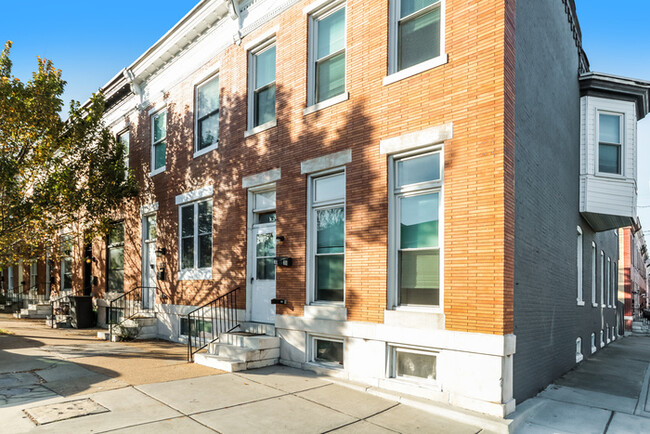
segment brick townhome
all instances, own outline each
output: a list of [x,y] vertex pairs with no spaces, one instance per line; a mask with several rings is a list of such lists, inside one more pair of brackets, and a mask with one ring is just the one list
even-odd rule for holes
[[[617,336],[616,281],[619,237],[613,229],[630,225],[636,216],[636,122],[648,113],[650,83],[590,72],[573,1],[455,0],[284,0],[203,0],[144,54],[103,87],[108,103],[107,126],[129,145],[128,162],[141,187],[141,196],[114,214],[115,231],[92,245],[93,294],[98,300],[100,322],[106,320],[107,299],[140,286],[156,286],[143,294],[156,316],[156,336],[177,341],[187,340],[188,312],[240,286],[239,317],[247,323],[272,325],[262,329],[280,338],[279,362],[451,403],[459,406],[501,416]],[[83,245],[72,248],[72,291],[83,288]],[[292,259],[276,267],[274,257]]]
[[632,322],[642,318],[642,310],[648,307],[647,275],[648,254],[647,247],[640,222],[636,221],[635,225],[621,229],[620,233],[619,256],[619,271],[618,296],[623,312],[624,329],[627,331],[632,330]]

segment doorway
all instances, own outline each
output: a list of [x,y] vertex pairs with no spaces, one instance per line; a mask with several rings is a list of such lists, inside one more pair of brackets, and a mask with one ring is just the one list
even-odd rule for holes
[[157,272],[156,263],[156,215],[149,215],[143,217],[143,242],[142,247],[143,257],[142,280],[142,305],[143,309],[153,309],[155,305],[156,295]]

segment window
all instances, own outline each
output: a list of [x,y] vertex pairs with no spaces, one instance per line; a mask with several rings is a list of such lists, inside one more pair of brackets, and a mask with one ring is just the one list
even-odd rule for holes
[[612,269],[612,305],[615,309],[616,308],[617,298],[618,293],[617,280],[617,270],[618,270],[616,262],[613,262]]
[[310,17],[310,48],[309,52],[310,62],[309,70],[310,86],[308,93],[308,105],[313,105],[328,100],[345,92],[346,46],[346,11],[345,4],[341,2],[335,2],[315,12]]
[[9,266],[7,270],[8,286],[8,291],[13,293],[14,289],[14,277],[13,266]]
[[[212,319],[206,320],[192,319],[191,322],[192,333],[192,337],[198,337],[206,334],[211,335],[212,333]],[[189,323],[187,317],[180,317],[180,336],[189,336]]]
[[578,305],[584,305],[583,296],[583,237],[581,228],[577,225],[577,301]]
[[576,363],[582,362],[583,358],[582,352],[581,348],[582,342],[580,337],[579,336],[576,340]]
[[130,141],[130,135],[128,130],[116,136],[119,143],[123,144],[124,148],[124,159],[125,175],[125,179],[128,178],[129,170],[129,163]]
[[61,291],[72,291],[72,260],[73,244],[72,235],[67,234],[61,236]]
[[195,103],[196,111],[195,116],[196,120],[195,129],[195,152],[204,151],[215,148],[218,143],[219,134],[220,84],[219,77],[217,76],[197,86],[195,92]]
[[394,347],[390,347],[391,368],[390,377],[404,380],[417,381],[425,380],[432,381],[436,381],[437,354],[432,352],[418,350],[406,348]]
[[37,263],[35,262],[31,264],[30,265],[30,276],[29,287],[30,291],[36,291],[37,289]]
[[598,139],[598,171],[602,173],[618,174],[622,174],[622,152],[623,148],[622,139],[622,130],[623,116],[619,114],[612,114],[599,112],[598,121],[599,126]]
[[341,340],[335,340],[317,337],[312,337],[312,361],[329,367],[342,368],[344,364],[344,342]]
[[597,269],[596,271],[596,245],[593,241],[592,244],[591,255],[592,271],[591,294],[592,306],[595,307],[597,306],[596,293]]
[[441,24],[441,0],[392,0],[391,7],[391,52],[388,72],[393,73],[409,68],[440,56],[442,43]]
[[436,151],[427,154],[394,158],[392,166],[393,198],[391,208],[393,239],[391,266],[395,271],[392,275],[393,285],[396,289],[396,306],[422,306],[431,307],[440,306],[440,256],[439,219],[441,176],[441,153]]
[[605,271],[604,269],[605,291],[606,297],[604,302],[602,303],[605,305],[610,305],[611,308],[611,299],[610,295],[611,289],[611,276],[610,278],[611,259],[607,256],[607,261]]
[[596,344],[596,340],[595,333],[592,333],[591,336],[591,354],[595,353],[597,350]]
[[211,277],[212,261],[212,200],[205,200],[184,205],[180,207],[180,243],[181,247],[180,254],[180,262],[181,278],[201,278],[205,279]]
[[249,102],[250,107],[249,114],[249,130],[269,123],[275,121],[276,111],[276,50],[275,39],[267,40],[267,41],[250,52],[249,57],[249,93],[250,97]]
[[165,170],[166,160],[166,111],[160,111],[152,116],[152,141],[151,160],[152,174],[160,173]]
[[600,346],[601,348],[605,346],[604,337],[604,332],[601,328],[600,335]]
[[339,172],[310,179],[311,207],[310,226],[310,248],[314,271],[311,285],[313,289],[313,300],[317,302],[344,302],[345,274],[344,270],[345,254],[345,173]]
[[601,250],[601,259],[600,280],[600,303],[601,307],[605,305],[604,290],[604,278],[605,260],[604,251]]
[[107,256],[108,260],[107,267],[107,292],[124,292],[124,222],[116,222],[111,225],[107,238]]

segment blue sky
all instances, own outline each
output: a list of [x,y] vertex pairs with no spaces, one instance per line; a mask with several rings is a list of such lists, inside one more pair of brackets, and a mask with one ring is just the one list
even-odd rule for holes
[[[9,39],[13,41],[12,58],[15,76],[27,81],[35,68],[37,55],[53,60],[56,67],[63,70],[63,77],[68,83],[64,97],[66,101],[73,99],[83,102],[124,67],[129,65],[189,11],[199,1],[195,0],[159,0],[155,1],[133,0],[33,0],[4,2],[0,19],[0,44]],[[617,2],[613,8],[611,0],[576,0],[578,15],[582,30],[584,47],[594,71],[650,80],[650,51],[646,32],[650,3],[645,0],[628,0]],[[639,214],[650,235],[650,116],[639,123],[639,201]]]

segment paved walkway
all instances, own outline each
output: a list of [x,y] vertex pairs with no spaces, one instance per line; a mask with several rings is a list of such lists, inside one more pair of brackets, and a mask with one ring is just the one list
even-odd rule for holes
[[0,328],[8,330],[15,335],[0,335],[0,431],[9,433],[36,432],[78,433],[93,432],[155,433],[172,432],[200,433],[205,432],[237,433],[312,432],[392,433],[396,432],[489,433],[495,422],[476,415],[454,420],[387,399],[342,386],[312,373],[281,366],[276,366],[235,374],[229,374],[185,362],[185,346],[159,341],[128,343],[109,343],[96,340],[92,330],[51,330],[44,327],[42,321],[15,320],[0,314]]
[[650,402],[648,388],[650,381],[650,337],[630,336],[616,341],[603,348],[575,369],[566,374],[534,398],[528,400],[517,406],[516,412],[509,417],[514,420],[510,427],[517,433],[527,434],[542,433],[608,433],[650,433]]

